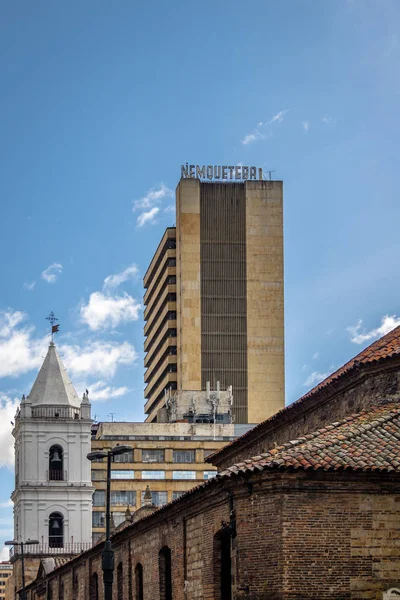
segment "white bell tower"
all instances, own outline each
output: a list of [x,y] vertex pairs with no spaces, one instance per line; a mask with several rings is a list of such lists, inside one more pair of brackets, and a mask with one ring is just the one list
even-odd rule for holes
[[39,547],[30,547],[29,552],[43,556],[47,554],[75,554],[91,547],[92,501],[93,487],[91,481],[90,461],[85,457],[91,450],[91,427],[90,404],[86,393],[80,401],[54,346],[51,342],[45,359],[28,397],[22,397],[20,408],[17,412],[13,434],[15,438],[15,489],[12,495],[14,506],[14,536],[17,541],[39,540]]

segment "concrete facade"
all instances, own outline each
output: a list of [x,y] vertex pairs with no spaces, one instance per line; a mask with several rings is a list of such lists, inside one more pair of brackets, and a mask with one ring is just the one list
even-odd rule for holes
[[[118,526],[125,518],[127,503],[133,514],[145,506],[144,496],[146,488],[150,487],[154,505],[160,506],[176,499],[184,493],[216,475],[216,468],[205,462],[206,457],[239,436],[233,424],[188,423],[181,422],[169,423],[108,423],[101,423],[92,441],[92,450],[108,450],[119,444],[132,446],[132,452],[118,457],[118,462],[112,463],[111,496],[111,508],[114,525]],[[92,480],[96,489],[93,499],[93,541],[95,542],[105,533],[105,504],[106,474],[104,461],[92,462]]]
[[[175,388],[179,391],[203,391],[208,380],[213,387],[219,379],[223,389],[233,385],[234,415],[236,423],[258,423],[284,407],[284,291],[283,268],[283,187],[281,181],[251,181],[228,184],[204,183],[197,179],[181,179],[176,190],[176,230],[170,227],[163,237],[144,278],[146,312],[145,336],[159,328],[159,323],[164,322],[167,312],[176,317],[176,329],[166,324],[155,344],[147,337],[145,349],[146,382],[149,376],[149,363],[157,365],[151,380],[145,391],[147,421],[157,421],[157,411],[164,406],[163,390]],[[156,308],[149,307],[149,288],[161,286],[158,266],[167,235],[175,235],[176,283],[173,290],[166,288]],[[168,340],[168,328],[173,332],[172,339]],[[157,319],[157,326],[153,326],[153,319]]]

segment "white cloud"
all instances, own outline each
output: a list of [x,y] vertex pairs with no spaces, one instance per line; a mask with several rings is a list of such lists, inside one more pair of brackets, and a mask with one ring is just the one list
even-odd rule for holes
[[13,505],[13,503],[11,499],[8,500],[3,502],[0,502],[0,508],[5,508],[14,506]]
[[315,352],[312,357],[313,361],[314,360],[318,359],[319,355],[319,352]]
[[14,465],[14,441],[11,433],[13,428],[11,421],[14,421],[16,411],[20,401],[16,398],[12,399],[4,394],[0,394],[0,467],[5,467],[12,469]]
[[279,112],[274,116],[271,119],[267,124],[271,124],[275,122],[281,123],[284,119],[284,117],[288,111],[288,108],[287,110],[283,110]]
[[21,311],[14,311],[10,309],[4,311],[0,311],[0,337],[8,337],[14,328],[20,323],[25,320],[27,315]]
[[329,116],[326,115],[321,118],[322,122],[328,125],[332,122],[333,118],[330,116]]
[[30,282],[24,282],[23,287],[28,290],[31,291],[33,290],[36,284],[36,282],[34,281]]
[[69,374],[72,378],[85,376],[98,377],[110,379],[115,375],[118,366],[123,365],[129,365],[135,362],[138,356],[134,348],[130,343],[126,342],[119,343],[107,341],[95,341],[85,344],[84,348],[77,345],[64,345],[60,346],[60,354]]
[[251,143],[255,141],[260,136],[255,134],[257,133],[251,133],[253,134],[248,134],[243,138],[242,143],[242,144],[246,145]]
[[91,330],[95,331],[103,329],[111,329],[115,328],[121,324],[137,320],[140,316],[141,304],[136,301],[133,297],[126,293],[120,296],[112,296],[106,295],[99,291],[91,294],[87,305],[82,305],[80,309],[81,320],[88,325]]
[[380,326],[376,328],[369,331],[361,331],[362,325],[362,321],[360,318],[355,326],[346,327],[350,334],[352,343],[361,344],[365,342],[374,340],[385,335],[391,331],[396,327],[400,325],[400,318],[397,318],[396,315],[388,316],[390,315],[386,315],[382,317]]
[[26,318],[25,314],[19,311],[9,311],[0,313],[0,377],[13,376],[18,376],[40,366],[41,362],[41,355],[45,353],[46,345],[46,339],[32,339],[33,327],[27,326],[17,329],[16,327]]
[[172,203],[168,205],[164,208],[164,212],[172,212],[170,213],[175,212],[175,205],[176,204]]
[[241,142],[244,146],[255,142],[258,140],[264,139],[269,136],[264,132],[268,127],[274,123],[278,123],[279,124],[283,121],[285,116],[289,109],[280,111],[270,119],[266,122],[259,121],[254,131],[244,136]]
[[[110,379],[114,376],[119,365],[126,365],[134,363],[137,358],[137,354],[133,346],[127,342],[118,343],[113,341],[85,340],[83,348],[78,344],[60,344],[59,349],[60,355],[72,378],[79,377],[99,378],[101,381]],[[42,364],[47,351],[48,343],[48,337],[40,338],[34,338],[34,328],[30,326],[17,328],[17,326],[25,316],[17,311],[10,311],[2,314],[3,322],[0,318],[0,377],[18,376],[34,369],[38,370]],[[117,388],[109,388],[108,393],[115,396]],[[6,420],[2,419],[2,423],[9,423],[10,419]],[[135,302],[126,295],[129,303]],[[9,398],[4,393],[3,398]]]
[[317,371],[313,371],[306,380],[303,385],[306,387],[314,386],[315,385],[322,381],[327,377],[328,377],[329,373],[321,373]]
[[305,132],[307,133],[309,130],[310,126],[310,122],[308,121],[303,121],[302,125]]
[[127,386],[116,387],[112,387],[105,382],[100,380],[96,382],[90,383],[77,383],[76,388],[80,397],[86,388],[88,389],[89,393],[89,400],[97,402],[97,401],[102,402],[107,401],[114,398],[118,398],[123,396],[127,394],[130,390]]
[[148,211],[144,212],[137,217],[137,225],[138,227],[142,227],[146,224],[151,224],[155,222],[155,219],[160,210],[159,207],[153,207]]
[[133,202],[133,210],[145,209],[150,208],[157,204],[160,204],[163,199],[169,197],[173,197],[174,193],[173,190],[161,183],[158,189],[154,188],[150,189],[145,196]]
[[112,275],[107,276],[104,281],[104,288],[113,288],[117,287],[123,283],[137,276],[138,272],[139,272],[138,267],[133,263],[130,267],[128,267],[123,271],[119,273]]
[[49,283],[55,283],[58,277],[61,273],[63,269],[62,265],[59,263],[53,263],[47,267],[42,273],[41,275],[42,279],[43,279]]

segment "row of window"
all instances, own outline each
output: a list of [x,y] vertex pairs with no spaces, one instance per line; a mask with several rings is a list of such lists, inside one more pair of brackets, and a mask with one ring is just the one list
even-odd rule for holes
[[[142,458],[140,462],[145,463],[160,463],[165,462],[165,453],[163,449],[142,449]],[[173,450],[172,457],[172,462],[177,463],[191,463],[195,462],[195,450]],[[133,451],[114,456],[114,462],[121,463],[133,463]],[[204,454],[205,458],[215,450],[205,450]],[[94,462],[103,462],[105,459],[98,459]]]
[[[141,472],[143,480],[162,480],[166,479],[166,471],[162,470],[143,470]],[[172,471],[172,480],[196,480],[196,471],[182,470]],[[111,479],[135,479],[135,470],[121,470],[111,470]],[[105,480],[105,471],[101,470],[92,470],[92,481]],[[203,471],[203,478],[207,480],[215,476],[217,471]]]
[[[115,492],[115,494],[121,494],[118,501],[113,500],[113,493],[111,493],[111,505],[126,505],[135,506],[136,502],[136,491],[130,491],[128,492]],[[151,491],[152,500],[152,504],[159,507],[162,506],[168,502],[168,495],[167,491]],[[92,513],[92,527],[105,527],[105,512],[99,511]],[[97,490],[93,496],[93,506],[104,506],[105,502],[105,492],[101,490]],[[125,520],[125,511],[113,511],[112,515],[116,527]],[[184,491],[173,491],[172,496],[172,500],[175,500],[185,493]],[[143,506],[145,491],[141,491],[141,502]]]

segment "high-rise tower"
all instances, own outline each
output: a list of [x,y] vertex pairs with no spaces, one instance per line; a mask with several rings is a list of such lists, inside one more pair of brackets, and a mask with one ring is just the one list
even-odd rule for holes
[[[176,192],[176,228],[167,229],[145,276],[145,320],[146,380],[148,384],[145,390],[147,421],[156,421],[158,409],[164,405],[164,389],[205,390],[207,381],[215,388],[218,380],[223,390],[232,384],[234,401],[233,411],[236,423],[258,423],[284,407],[284,294],[283,271],[283,186],[281,181],[203,182],[195,178],[180,180]],[[167,240],[173,240],[174,247],[169,250]],[[174,271],[167,274],[167,263]]]
[[[86,457],[91,449],[91,431],[90,404],[86,393],[80,403],[75,390],[57,353],[55,345],[51,342],[45,359],[29,395],[23,398],[16,416],[13,433],[15,440],[15,489],[12,495],[14,506],[14,538],[18,541],[39,540],[38,546],[27,546],[26,551],[31,557],[32,569],[37,568],[39,557],[54,554],[72,556],[91,546],[92,486],[90,472],[90,463]],[[13,562],[18,561],[18,552],[15,546]],[[18,569],[14,568],[14,575],[18,581]]]

